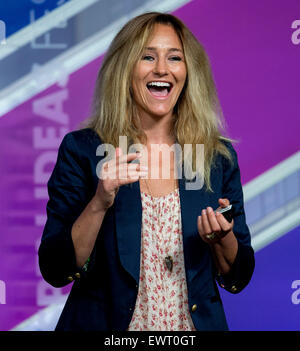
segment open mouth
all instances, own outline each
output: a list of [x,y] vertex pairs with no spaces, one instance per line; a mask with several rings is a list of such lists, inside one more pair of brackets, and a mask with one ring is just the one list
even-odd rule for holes
[[173,85],[170,83],[168,82],[155,81],[147,83],[147,87],[150,93],[155,97],[167,97],[172,89]]

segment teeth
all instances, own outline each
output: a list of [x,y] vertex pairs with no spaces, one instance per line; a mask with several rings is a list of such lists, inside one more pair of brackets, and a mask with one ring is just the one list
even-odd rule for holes
[[152,86],[165,87],[171,87],[171,84],[166,82],[151,82],[146,85]]

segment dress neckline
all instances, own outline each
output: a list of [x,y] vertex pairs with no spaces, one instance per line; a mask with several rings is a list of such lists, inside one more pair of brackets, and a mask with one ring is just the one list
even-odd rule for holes
[[176,188],[171,192],[165,195],[159,196],[153,196],[150,194],[146,192],[142,191],[141,190],[141,194],[145,195],[146,197],[150,197],[151,199],[158,200],[167,198],[172,195],[178,191],[179,187]]

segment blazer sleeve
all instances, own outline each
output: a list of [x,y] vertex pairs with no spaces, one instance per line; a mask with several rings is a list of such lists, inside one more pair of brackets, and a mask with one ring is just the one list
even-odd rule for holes
[[255,264],[254,251],[251,245],[251,238],[248,226],[247,227],[244,207],[243,192],[240,177],[240,171],[236,152],[229,142],[227,146],[232,156],[232,163],[228,160],[224,158],[223,161],[223,198],[228,198],[234,209],[234,224],[233,231],[238,242],[238,248],[237,255],[229,273],[225,275],[217,274],[217,283],[223,288],[232,293],[238,293],[246,287],[250,281],[254,270]]
[[88,270],[86,265],[82,268],[77,267],[74,247],[71,235],[72,226],[87,204],[90,201],[89,188],[87,184],[87,176],[82,165],[80,154],[76,147],[76,142],[72,133],[68,133],[64,138],[59,148],[58,153],[57,161],[48,183],[48,188],[49,200],[47,204],[47,220],[44,229],[38,253],[40,270],[44,279],[50,284],[56,287],[61,287],[66,285],[76,279],[81,279],[87,274],[93,265],[93,259],[95,255],[94,248],[89,261]]

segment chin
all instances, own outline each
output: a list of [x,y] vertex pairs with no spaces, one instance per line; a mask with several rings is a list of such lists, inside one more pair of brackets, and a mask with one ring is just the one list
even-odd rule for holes
[[157,113],[151,113],[152,116],[158,118],[162,118],[169,114],[169,112],[163,113],[164,112],[159,113],[155,112]]
[[173,114],[172,113],[172,109],[156,109],[154,110],[149,110],[149,112],[152,116],[163,117],[167,115]]

